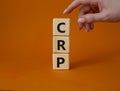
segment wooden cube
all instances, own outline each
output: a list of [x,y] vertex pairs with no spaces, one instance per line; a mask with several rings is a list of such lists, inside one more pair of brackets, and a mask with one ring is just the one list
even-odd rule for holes
[[53,53],[69,53],[70,43],[69,44],[70,40],[69,42],[69,37],[61,36],[53,36]]
[[68,18],[54,18],[53,21],[53,35],[62,35],[69,36],[70,34],[70,19]]
[[69,54],[53,54],[53,70],[65,70],[69,69]]

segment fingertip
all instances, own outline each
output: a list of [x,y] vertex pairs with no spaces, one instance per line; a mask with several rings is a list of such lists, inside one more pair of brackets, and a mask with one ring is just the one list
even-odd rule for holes
[[85,18],[79,18],[78,21],[78,23],[85,23]]
[[90,25],[90,29],[93,30],[94,28],[94,24],[92,22]]
[[83,28],[83,24],[79,24],[78,22],[78,30],[81,30]]
[[63,14],[67,14],[67,10],[66,8],[63,12]]
[[88,32],[90,31],[90,25],[89,24],[85,24],[85,31]]

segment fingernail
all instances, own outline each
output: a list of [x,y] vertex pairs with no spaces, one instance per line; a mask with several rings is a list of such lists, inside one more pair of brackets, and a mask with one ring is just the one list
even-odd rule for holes
[[90,29],[88,24],[85,24],[85,31],[88,32],[89,32],[89,28]]
[[67,12],[66,8],[63,13],[64,14],[68,13]]
[[80,23],[85,23],[85,19],[83,18],[79,18],[78,21]]

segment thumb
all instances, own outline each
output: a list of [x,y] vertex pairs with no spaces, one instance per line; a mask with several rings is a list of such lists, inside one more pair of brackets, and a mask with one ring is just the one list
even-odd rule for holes
[[90,23],[97,22],[106,21],[107,17],[106,18],[106,14],[102,13],[97,13],[93,14],[88,14],[81,16],[78,20],[79,23]]

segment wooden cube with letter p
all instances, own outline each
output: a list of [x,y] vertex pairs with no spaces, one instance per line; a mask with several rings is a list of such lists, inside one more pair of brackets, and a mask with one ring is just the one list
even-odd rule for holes
[[53,54],[53,69],[58,70],[65,69],[69,69],[69,54]]
[[53,21],[53,69],[56,70],[62,70],[69,69],[69,55],[70,41],[69,42],[70,28],[69,30],[70,26],[70,19],[66,18],[54,18]]

